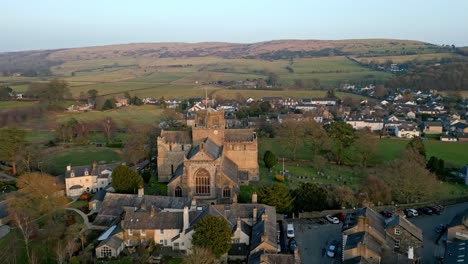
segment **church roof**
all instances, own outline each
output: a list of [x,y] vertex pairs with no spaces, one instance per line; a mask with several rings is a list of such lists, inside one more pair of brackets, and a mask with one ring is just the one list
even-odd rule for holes
[[197,145],[193,147],[190,151],[187,156],[188,159],[191,159],[193,157],[202,150],[202,145],[204,150],[214,161],[220,157],[223,148],[217,145],[211,140],[209,138],[205,138]]
[[175,171],[174,174],[169,181],[168,184],[170,183],[176,179],[182,176],[183,176],[183,174],[184,164],[180,164]]
[[164,130],[162,131],[161,132],[161,138],[163,138],[166,144],[167,143],[171,143],[186,144],[190,144],[191,142],[191,138],[190,131],[168,131]]
[[221,168],[223,174],[230,178],[234,183],[237,183],[238,181],[238,168],[236,164],[233,161],[226,157],[224,157],[222,161]]
[[228,142],[253,142],[256,137],[254,131],[250,129],[226,129],[224,133],[225,133],[225,141]]

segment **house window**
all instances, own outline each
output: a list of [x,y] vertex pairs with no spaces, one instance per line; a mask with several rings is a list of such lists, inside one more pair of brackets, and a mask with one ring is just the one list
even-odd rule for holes
[[199,195],[210,195],[210,177],[209,172],[204,169],[202,169],[197,172],[195,177],[196,187],[196,194]]
[[181,145],[182,151],[184,151],[184,145],[183,144]]
[[395,235],[400,235],[401,234],[401,230],[396,228],[395,229]]
[[133,235],[133,230],[132,229],[128,229],[128,235]]
[[245,144],[244,147],[244,151],[248,150],[247,149]]
[[164,245],[167,246],[167,240],[164,240]]
[[160,231],[160,234],[164,234],[164,230],[162,228]]
[[90,192],[90,188],[88,187],[87,186],[86,191],[89,193]]
[[175,189],[175,197],[182,197],[182,190],[178,185]]
[[232,144],[230,146],[232,151],[233,149],[234,151],[234,145]]
[[232,243],[240,243],[240,239],[238,238],[234,238],[233,240],[232,238]]
[[102,249],[101,247],[101,257],[108,257],[112,256],[112,251],[111,249],[107,247],[103,247]]
[[146,230],[145,229],[142,229],[140,230],[141,236],[146,236]]
[[182,242],[181,245],[184,246],[184,242]]
[[163,244],[163,240],[160,240],[160,244],[162,245]]
[[399,248],[400,246],[400,240],[395,240],[394,246],[395,248]]
[[231,196],[231,191],[229,187],[225,187],[223,190],[223,198],[230,198]]
[[169,151],[172,151],[172,144],[169,144]]

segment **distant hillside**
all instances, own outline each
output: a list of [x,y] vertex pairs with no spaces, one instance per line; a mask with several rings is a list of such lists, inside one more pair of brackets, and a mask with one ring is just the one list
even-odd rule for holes
[[199,57],[208,57],[212,56],[224,58],[252,58],[270,60],[309,57],[320,57],[348,55],[368,57],[373,56],[408,55],[440,52],[444,48],[432,44],[417,41],[385,39],[363,39],[355,40],[278,40],[248,44],[214,42],[192,43],[142,43],[76,48],[55,50],[28,51],[9,53],[0,53],[0,73],[29,72],[31,76],[34,71],[40,74],[47,71],[51,66],[58,65],[65,62],[98,59],[107,59],[111,61],[115,58],[176,58]]

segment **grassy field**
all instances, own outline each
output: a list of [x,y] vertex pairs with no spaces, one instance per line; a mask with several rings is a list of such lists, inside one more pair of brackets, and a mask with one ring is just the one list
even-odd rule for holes
[[[455,143],[451,142],[444,142],[432,140],[428,140],[424,142],[426,149],[426,154],[427,158],[434,156],[444,159],[446,162],[456,166],[462,166],[468,164],[468,144],[459,142]],[[399,157],[399,156],[405,148],[409,141],[410,140],[398,139],[380,139],[379,145],[378,162],[380,163],[394,159]]]
[[461,55],[450,53],[430,53],[426,54],[407,55],[389,56],[366,57],[356,58],[359,61],[364,63],[368,63],[372,60],[382,64],[386,62],[387,60],[391,60],[394,63],[404,63],[412,61],[419,61],[440,60],[446,58],[457,58],[461,57]]
[[109,117],[113,118],[119,126],[125,126],[131,123],[148,124],[154,124],[158,121],[161,114],[163,110],[160,108],[153,105],[144,105],[142,106],[131,106],[110,110],[102,111],[80,112],[68,112],[58,113],[53,117],[56,122],[59,123],[68,121],[70,118],[74,118],[78,120],[89,121],[94,121],[102,119]]
[[110,148],[90,146],[85,146],[81,147],[75,147],[54,152],[48,155],[47,164],[47,171],[55,175],[63,174],[67,165],[71,164],[73,166],[91,165],[95,160],[99,163],[113,163],[117,162],[121,160],[119,150]]
[[0,101],[0,110],[4,110],[16,108],[20,108],[29,107],[37,104],[37,102],[16,101],[15,101]]

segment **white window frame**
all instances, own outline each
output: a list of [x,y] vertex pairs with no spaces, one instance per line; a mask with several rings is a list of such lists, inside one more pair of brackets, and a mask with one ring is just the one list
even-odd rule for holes
[[395,235],[400,235],[401,234],[401,230],[397,228],[396,227],[394,231]]
[[133,230],[132,229],[128,229],[128,235],[133,235]]
[[394,247],[396,248],[400,248],[400,240],[395,240]]
[[140,232],[141,236],[146,236],[146,230],[145,229],[141,229]]

